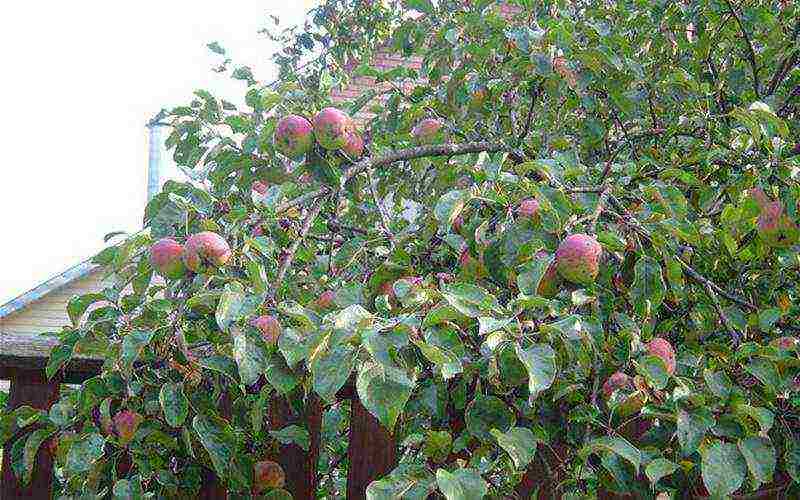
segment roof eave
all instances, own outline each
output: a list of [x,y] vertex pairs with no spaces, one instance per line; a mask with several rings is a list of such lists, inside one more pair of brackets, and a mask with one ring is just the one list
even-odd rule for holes
[[38,300],[47,294],[87,275],[99,266],[88,259],[51,278],[43,283],[0,306],[0,319],[1,319],[17,311]]

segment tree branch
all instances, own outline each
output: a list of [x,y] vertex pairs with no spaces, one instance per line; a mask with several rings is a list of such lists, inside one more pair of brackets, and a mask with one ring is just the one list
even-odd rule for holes
[[[750,310],[757,310],[756,306],[737,296],[723,289],[707,278],[703,276],[688,264],[677,256],[675,256],[676,261],[680,264],[692,279],[702,285],[709,291],[722,296]],[[627,221],[632,224],[635,229],[649,240],[652,241],[649,232],[643,227],[639,223],[620,201],[611,195],[609,199],[614,206],[624,214]]]
[[290,267],[296,253],[310,229],[314,221],[322,209],[323,201],[318,199],[307,214],[300,231],[281,264],[278,271],[275,282],[276,286],[273,290],[273,296],[283,280],[289,267]]
[[429,145],[397,150],[377,158],[370,157],[362,159],[348,168],[343,177],[343,182],[347,182],[352,178],[368,169],[377,169],[397,162],[420,158],[446,156],[453,156],[485,152],[502,152],[511,151],[511,147],[502,142],[480,141],[464,143],[450,143],[435,145]]
[[[767,95],[772,95],[780,84],[785,76],[798,61],[798,51],[793,51],[783,59],[771,81],[767,89]],[[794,46],[800,34],[800,19],[797,19],[791,40],[790,46]]]
[[758,72],[758,68],[756,60],[755,52],[753,48],[752,42],[741,18],[734,8],[730,0],[725,0],[731,14],[735,19],[746,42],[748,51],[747,56],[751,69],[753,81],[753,87],[757,98],[761,99],[760,90],[760,82]]
[[292,208],[303,204],[308,201],[313,200],[330,193],[331,191],[329,188],[325,187],[308,193],[306,193],[280,205],[275,210],[276,213],[284,212]]

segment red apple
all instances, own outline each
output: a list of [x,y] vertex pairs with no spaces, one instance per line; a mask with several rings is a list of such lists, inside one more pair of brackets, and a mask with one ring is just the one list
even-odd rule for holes
[[274,316],[268,315],[263,315],[254,319],[251,324],[260,331],[265,342],[270,345],[277,343],[282,331],[280,323]]
[[647,351],[650,355],[657,356],[663,360],[667,368],[667,372],[671,375],[674,373],[676,366],[676,354],[670,342],[663,338],[656,337],[645,346]]
[[217,267],[225,265],[230,258],[232,253],[227,241],[219,235],[213,232],[205,231],[193,235],[188,238],[185,246],[184,261],[187,268],[194,272],[199,272],[208,267]]
[[579,234],[571,234],[560,244],[556,253],[557,270],[563,278],[576,284],[588,285],[593,283],[599,272],[599,261],[602,254],[602,248],[593,235]]
[[179,279],[184,276],[186,270],[183,261],[184,247],[174,239],[170,238],[162,238],[152,245],[150,251],[151,262],[153,266],[159,274],[166,278],[173,279]]
[[285,473],[279,464],[270,460],[263,460],[255,463],[253,467],[254,489],[259,493],[263,492],[270,489],[279,488],[283,487],[285,483]]

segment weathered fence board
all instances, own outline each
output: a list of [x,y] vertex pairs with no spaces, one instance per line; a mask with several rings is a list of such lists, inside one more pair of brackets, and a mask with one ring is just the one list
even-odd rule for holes
[[[36,457],[31,482],[27,487],[23,487],[17,480],[11,468],[10,446],[3,449],[3,460],[2,483],[0,487],[0,498],[11,500],[22,499],[49,500],[52,494],[53,460],[48,441],[41,446]],[[43,371],[14,368],[6,368],[5,373],[11,380],[9,404],[9,408],[13,409],[23,405],[27,405],[39,409],[47,409],[58,399],[60,380],[47,381]]]
[[[50,352],[59,342],[56,338],[48,336],[36,336],[0,333],[0,379],[11,380],[10,406],[14,408],[24,404],[46,410],[58,399],[60,383],[79,383],[98,374],[102,365],[102,360],[78,355],[67,364],[57,378],[47,381],[44,371]],[[361,404],[353,387],[353,380],[349,382],[337,397],[341,400],[351,399],[351,423],[349,432],[347,498],[363,499],[368,485],[391,471],[397,463],[396,444],[392,436]],[[306,451],[296,445],[283,445],[277,460],[285,470],[288,489],[297,500],[315,499],[323,407],[322,402],[316,395],[312,395],[301,412],[293,412],[286,398],[275,398],[271,404],[269,415],[271,429],[279,429],[291,424],[304,425],[311,435],[310,449]],[[46,443],[40,449],[32,482],[27,488],[21,488],[11,470],[8,446],[3,455],[3,472],[0,498],[4,500],[31,499],[49,500],[52,490],[52,473],[53,459]],[[198,498],[206,500],[223,500],[228,497],[224,486],[209,469],[204,473],[202,489]],[[223,415],[230,415],[230,400],[224,397],[221,403]]]
[[285,396],[275,396],[271,401],[269,416],[271,429],[278,430],[288,425],[295,424],[305,426],[310,435],[310,449],[306,451],[296,444],[284,445],[280,446],[280,454],[275,458],[284,470],[286,477],[286,488],[293,496],[295,500],[315,499],[317,484],[317,468],[319,456],[320,438],[322,418],[322,404],[319,398],[312,394],[301,411],[294,412]]
[[371,482],[389,473],[397,464],[397,446],[393,437],[361,403],[356,394],[351,400],[350,431],[348,453],[349,465],[347,485],[347,499],[352,500],[366,499],[365,490]]

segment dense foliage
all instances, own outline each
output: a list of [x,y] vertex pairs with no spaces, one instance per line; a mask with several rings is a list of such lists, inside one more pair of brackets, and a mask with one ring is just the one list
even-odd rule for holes
[[[264,492],[277,499],[283,473],[274,462],[287,442],[307,449],[314,430],[299,422],[276,430],[266,415],[277,399],[301,409],[318,396],[324,404],[318,495],[343,496],[350,401],[336,396],[349,389],[399,442],[399,467],[369,488],[367,498],[424,498],[432,492],[450,500],[529,495],[537,488],[573,497],[626,491],[638,498],[695,495],[725,496],[772,488],[800,493],[800,363],[797,347],[800,289],[798,112],[800,7],[794,2],[716,0],[587,2],[514,0],[505,15],[491,0],[329,0],[311,12],[306,26],[280,31],[276,21],[264,33],[281,43],[279,80],[268,85],[227,59],[218,67],[246,84],[246,105],[240,108],[200,90],[189,105],[162,112],[156,119],[172,127],[168,143],[191,182],[169,182],[145,209],[146,230],[104,250],[95,260],[108,268],[111,285],[101,293],[75,298],[47,371],[54,376],[77,353],[105,357],[102,374],[65,394],[49,413],[22,408],[4,417],[5,425],[38,421],[38,430],[10,444],[18,473],[25,475],[40,444],[53,435],[64,495],[193,496],[205,467],[215,470],[231,492]],[[384,83],[343,104],[331,102],[331,91],[364,74]],[[374,69],[369,62],[377,49],[421,58],[421,68]],[[342,133],[363,136],[364,151],[344,155]],[[338,122],[331,105],[350,115],[371,112],[361,124]],[[165,260],[151,259],[150,245],[162,240]],[[277,134],[278,121],[296,114]]]

